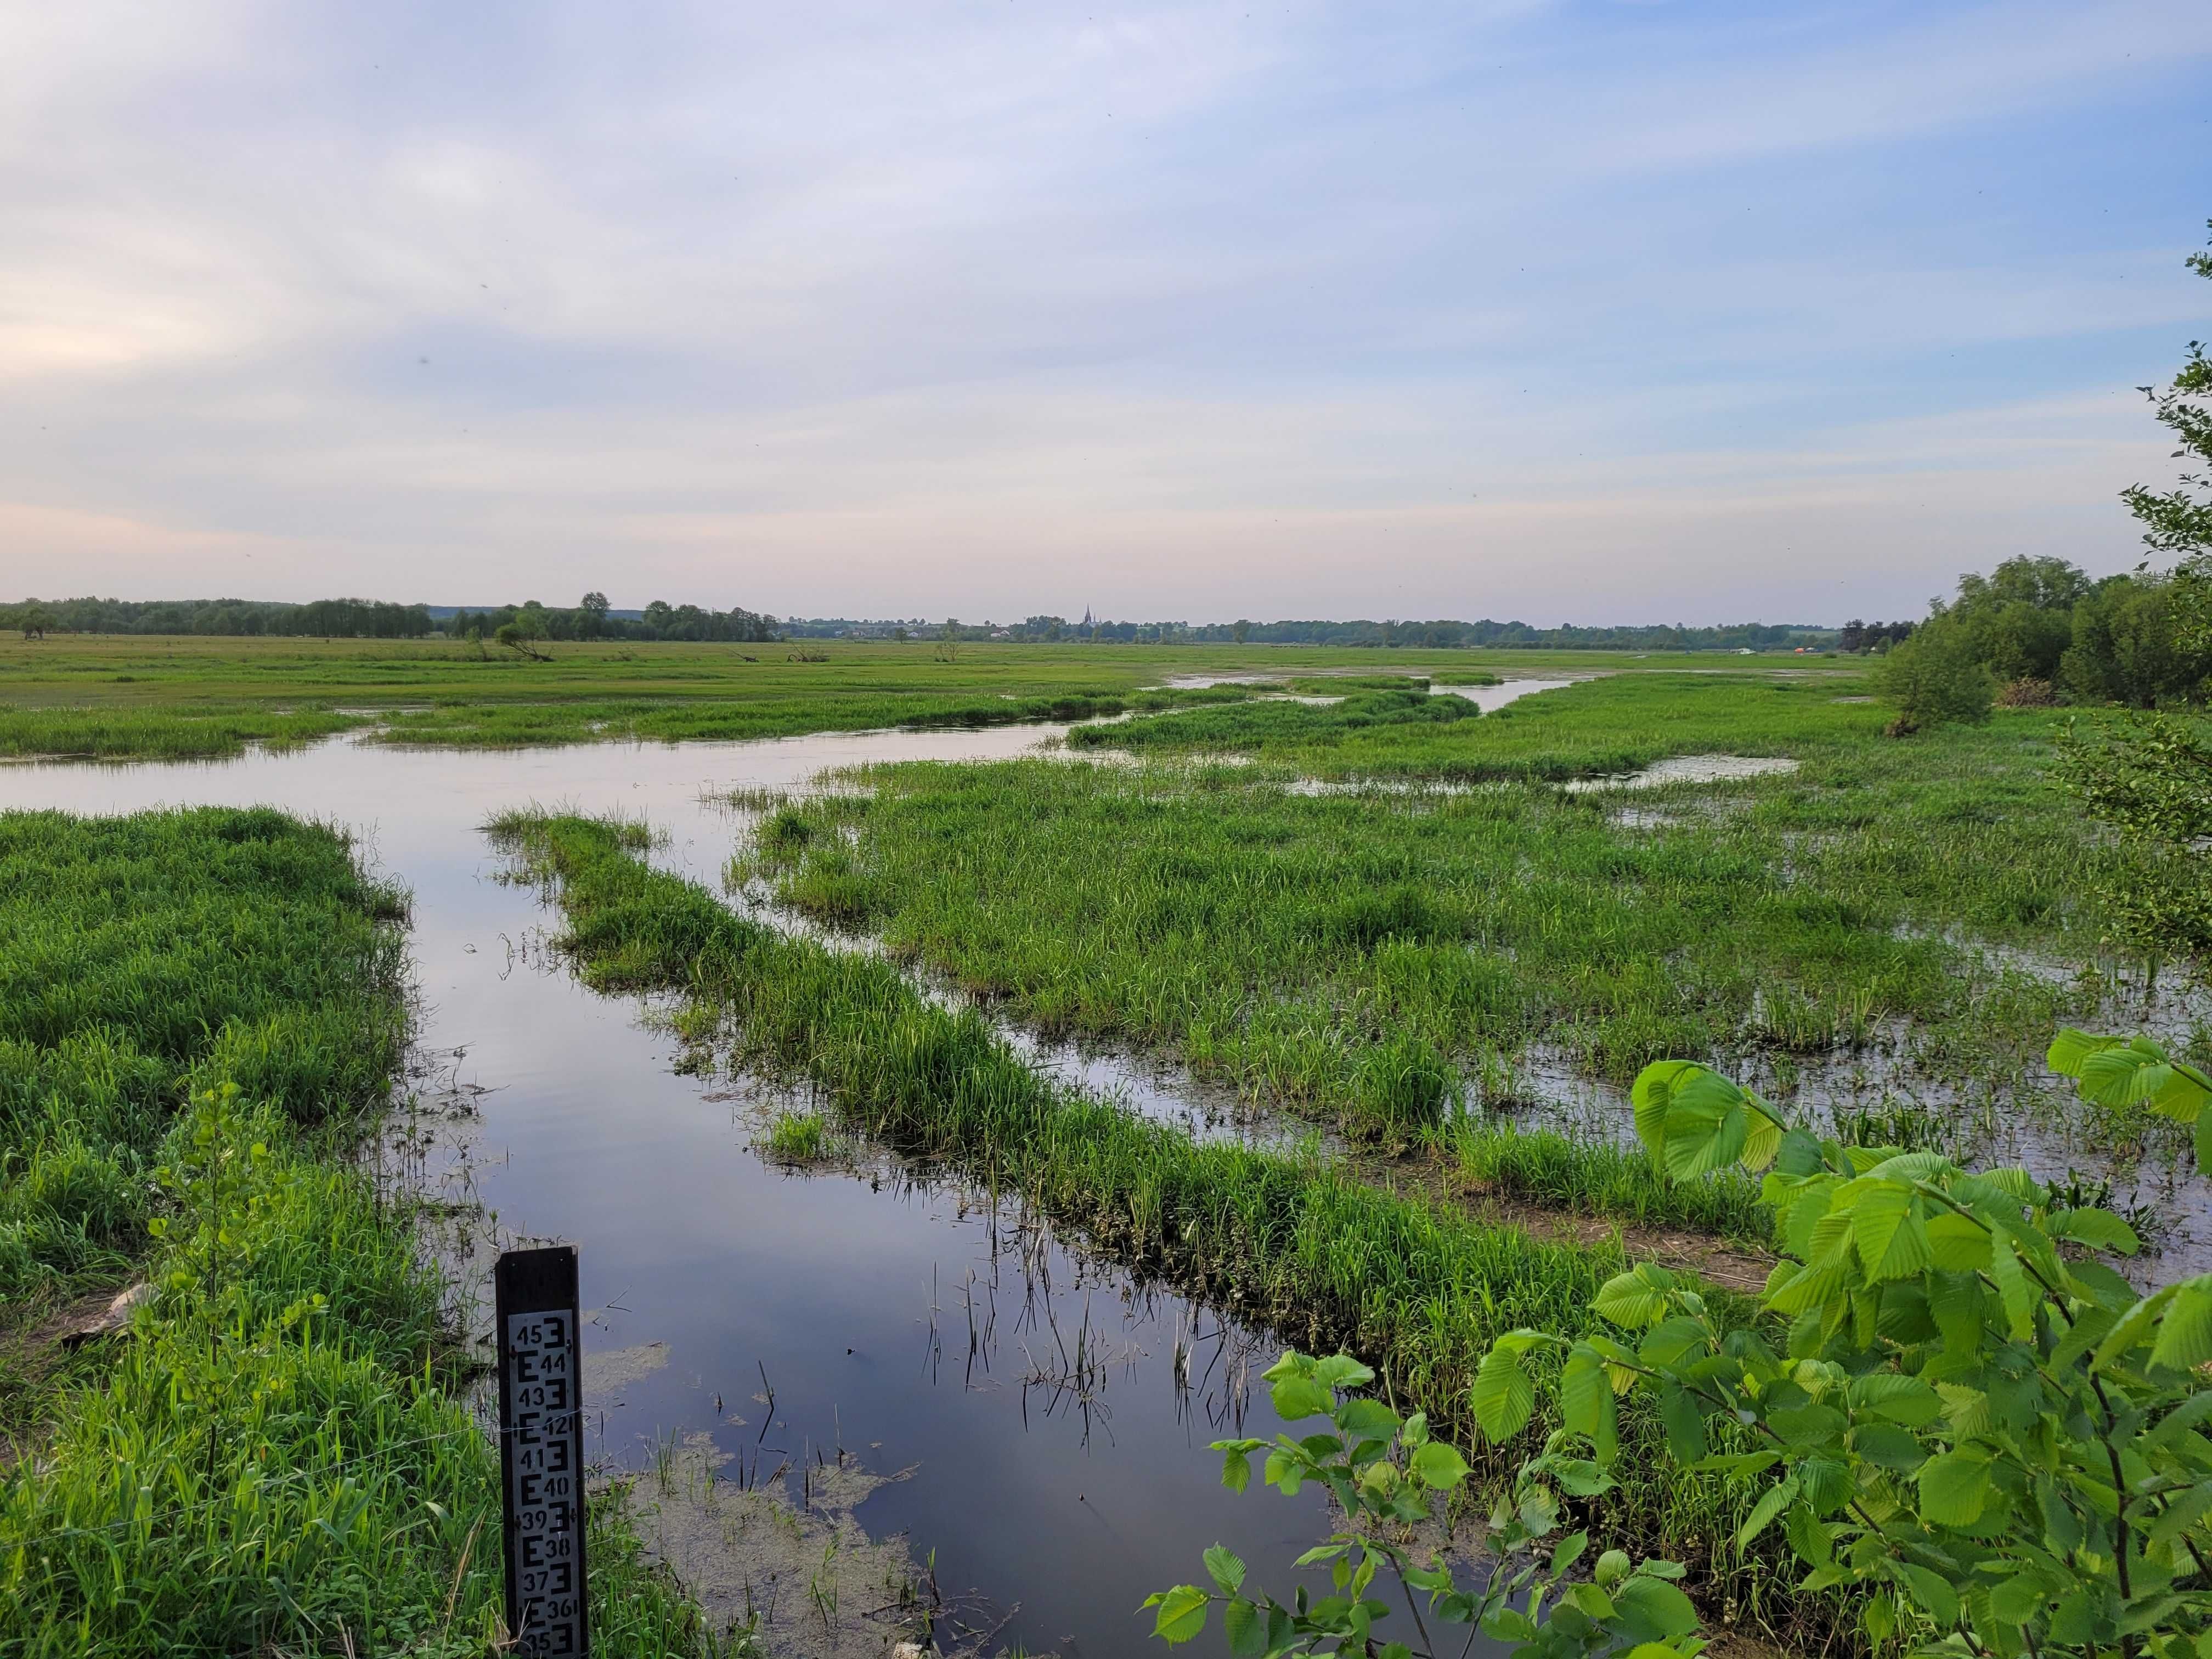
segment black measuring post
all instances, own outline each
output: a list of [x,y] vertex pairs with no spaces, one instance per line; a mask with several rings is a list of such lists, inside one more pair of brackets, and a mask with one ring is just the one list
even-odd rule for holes
[[516,1652],[537,1659],[583,1659],[587,1654],[584,1505],[577,1254],[572,1246],[503,1252],[495,1273],[507,1622]]

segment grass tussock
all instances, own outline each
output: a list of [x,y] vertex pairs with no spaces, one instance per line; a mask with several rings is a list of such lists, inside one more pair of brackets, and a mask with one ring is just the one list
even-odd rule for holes
[[1759,1182],[1732,1169],[1698,1182],[1671,1182],[1641,1147],[1585,1142],[1557,1133],[1468,1122],[1459,1125],[1447,1144],[1455,1168],[1462,1179],[1484,1188],[1549,1208],[1656,1227],[1686,1227],[1759,1247],[1771,1246],[1770,1214],[1759,1202]]
[[[483,1654],[498,1638],[497,1456],[453,1389],[464,1376],[441,1319],[442,1285],[419,1258],[404,1211],[383,1200],[347,1155],[367,1115],[380,1109],[404,1032],[400,896],[362,878],[339,836],[270,812],[213,810],[87,821],[50,813],[0,815],[0,1334],[11,1346],[6,1428],[17,1452],[0,1478],[0,1650],[27,1656],[306,1652]],[[611,1654],[707,1653],[714,1645],[672,1584],[648,1567],[617,1510],[603,1499],[593,1522],[599,1642]],[[128,1335],[93,1345],[66,1366],[40,1364],[40,1321],[72,1295],[143,1273],[155,1290]]]
[[842,1151],[826,1118],[818,1110],[780,1112],[772,1121],[763,1144],[769,1158],[776,1163],[794,1165],[818,1164],[840,1157]]
[[[605,989],[684,988],[696,1000],[690,1034],[717,1033],[733,1062],[812,1082],[844,1125],[908,1158],[1024,1200],[1123,1261],[1231,1307],[1305,1347],[1346,1346],[1376,1366],[1396,1396],[1464,1431],[1474,1372],[1493,1334],[1523,1324],[1564,1331],[1583,1328],[1594,1291],[1625,1264],[1617,1247],[1539,1243],[1518,1229],[1484,1224],[1450,1206],[1384,1194],[1330,1164],[1229,1145],[1204,1145],[1039,1075],[978,1016],[929,1003],[889,963],[777,933],[732,914],[703,889],[629,858],[610,832],[588,819],[549,817],[516,829],[513,850],[553,891],[567,921],[562,942],[586,981]],[[1770,1573],[1716,1547],[1741,1518],[1735,1497],[1715,1482],[1633,1478],[1595,1520],[1606,1536],[1682,1554],[1698,1564],[1713,1593],[1734,1596],[1746,1622],[1789,1620]],[[1664,1467],[1655,1455],[1623,1460],[1628,1470]]]

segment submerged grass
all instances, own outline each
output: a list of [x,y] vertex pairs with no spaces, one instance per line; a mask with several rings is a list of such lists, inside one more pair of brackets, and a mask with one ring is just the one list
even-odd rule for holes
[[346,731],[362,723],[359,718],[333,712],[216,707],[175,709],[161,708],[16,708],[0,705],[0,757],[176,760],[228,758],[242,752],[249,743],[284,749]]
[[[844,1122],[909,1158],[1023,1199],[1122,1260],[1222,1304],[1306,1346],[1349,1346],[1376,1366],[1394,1394],[1464,1431],[1474,1374],[1492,1334],[1522,1324],[1568,1332],[1587,1325],[1591,1294],[1626,1262],[1617,1246],[1540,1243],[1516,1228],[1485,1224],[1449,1206],[1383,1193],[1329,1164],[1225,1144],[1199,1145],[1178,1129],[1137,1117],[1031,1070],[979,1013],[932,1004],[890,963],[780,933],[737,916],[702,888],[634,859],[606,825],[571,817],[507,820],[507,838],[525,868],[549,884],[568,923],[562,942],[586,981],[606,992],[679,988],[693,999],[681,1027],[695,1042],[726,1045],[733,1062],[811,1080]],[[1740,1518],[1735,1497],[1711,1480],[1657,1480],[1657,1455],[1623,1460],[1628,1483],[1594,1520],[1606,1536],[1685,1555],[1746,1624],[1782,1627],[1808,1612],[1778,1600],[1778,1579],[1719,1545]]]
[[[27,1656],[308,1652],[483,1654],[500,1636],[497,1456],[452,1387],[463,1377],[441,1317],[442,1285],[419,1256],[405,1211],[385,1200],[348,1156],[366,1117],[380,1107],[404,1033],[400,896],[362,878],[338,835],[271,812],[211,810],[90,821],[48,813],[0,815],[0,1336],[9,1346],[9,1458],[0,1477],[0,1652]],[[714,1645],[667,1577],[647,1565],[617,1510],[603,1499],[594,1519],[596,1635],[607,1653],[704,1653]],[[43,1319],[66,1297],[143,1273],[155,1291],[130,1329],[55,1369],[40,1364]]]

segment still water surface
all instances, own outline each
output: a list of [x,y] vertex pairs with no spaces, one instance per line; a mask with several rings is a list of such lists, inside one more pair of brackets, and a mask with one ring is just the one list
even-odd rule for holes
[[[533,889],[498,879],[505,866],[480,829],[495,811],[531,803],[644,817],[668,836],[658,860],[714,889],[743,823],[705,798],[738,787],[793,788],[826,768],[887,760],[1007,758],[1059,731],[1033,726],[983,732],[838,734],[741,744],[608,745],[481,754],[389,748],[348,741],[216,763],[0,768],[0,805],[114,814],[161,805],[266,804],[351,830],[372,866],[413,890],[412,952],[422,1006],[416,1046],[441,1083],[476,1088],[466,1171],[504,1237],[561,1238],[580,1245],[588,1355],[600,1358],[593,1429],[602,1456],[639,1468],[656,1439],[706,1433],[744,1468],[847,1450],[893,1480],[865,1499],[854,1518],[875,1536],[906,1532],[948,1595],[978,1594],[969,1621],[1033,1652],[1133,1656],[1158,1650],[1137,1606],[1149,1591],[1200,1576],[1200,1552],[1223,1541],[1253,1562],[1255,1579],[1288,1589],[1287,1562],[1327,1527],[1316,1495],[1227,1494],[1206,1443],[1226,1432],[1271,1436],[1280,1425],[1254,1376],[1274,1355],[1264,1336],[1157,1290],[963,1193],[842,1175],[787,1175],[750,1151],[754,1118],[730,1079],[677,1075],[673,1042],[633,1000],[596,997],[541,948],[549,918]],[[1079,1340],[1092,1362],[1072,1376]]]

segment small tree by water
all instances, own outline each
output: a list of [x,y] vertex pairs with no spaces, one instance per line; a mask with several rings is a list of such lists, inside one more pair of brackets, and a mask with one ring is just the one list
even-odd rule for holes
[[1876,688],[1882,699],[1896,711],[1889,734],[1900,737],[1944,724],[1983,724],[1989,720],[1996,690],[1990,670],[1978,657],[1967,632],[1939,617],[1889,651],[1876,674]]

